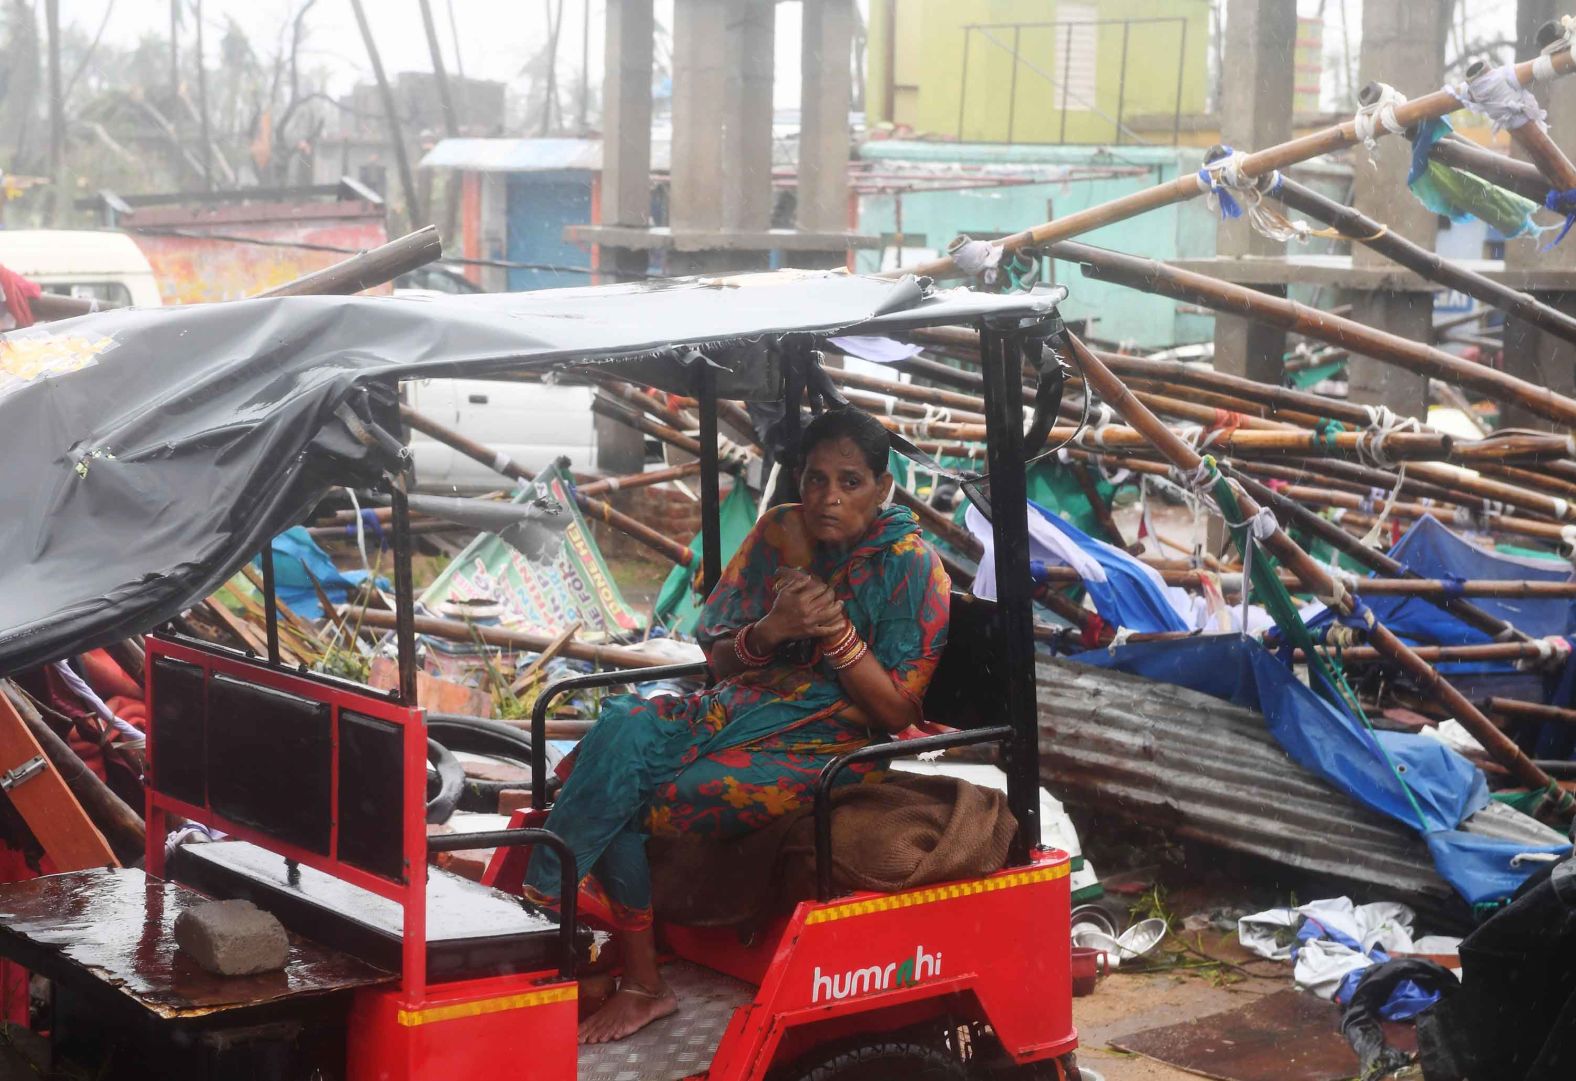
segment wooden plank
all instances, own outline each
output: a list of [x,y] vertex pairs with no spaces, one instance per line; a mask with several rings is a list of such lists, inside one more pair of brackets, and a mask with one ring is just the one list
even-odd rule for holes
[[6,794],[59,872],[120,865],[106,839],[88,817],[8,699],[0,695],[0,775],[38,759],[43,763],[42,769],[13,785]]

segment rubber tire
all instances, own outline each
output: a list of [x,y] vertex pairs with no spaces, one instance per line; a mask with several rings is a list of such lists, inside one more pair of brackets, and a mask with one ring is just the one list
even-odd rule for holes
[[880,1040],[848,1046],[786,1074],[793,1081],[967,1081],[965,1067],[943,1047],[905,1040]]

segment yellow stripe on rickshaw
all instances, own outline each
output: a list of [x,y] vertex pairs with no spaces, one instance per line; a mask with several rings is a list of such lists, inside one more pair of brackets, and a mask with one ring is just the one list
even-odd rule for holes
[[556,1003],[577,999],[578,988],[574,985],[539,991],[529,992],[415,1010],[399,1010],[396,1019],[400,1025],[410,1027]]
[[1070,874],[1070,863],[1064,862],[1053,866],[935,887],[930,887],[833,905],[811,911],[806,918],[806,925],[819,924],[856,916],[894,910],[992,892],[1064,878]]

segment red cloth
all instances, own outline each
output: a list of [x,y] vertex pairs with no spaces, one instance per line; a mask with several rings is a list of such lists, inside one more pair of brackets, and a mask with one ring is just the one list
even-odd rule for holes
[[40,286],[0,264],[0,290],[3,290],[5,305],[18,328],[29,327],[35,322],[31,307],[31,302],[43,294]]
[[120,666],[104,649],[98,649],[81,655],[80,659],[87,683],[106,701],[115,696],[141,701],[143,697],[143,688],[129,675]]
[[80,658],[87,682],[117,716],[141,730],[146,731],[147,717],[143,688],[103,649],[83,654]]

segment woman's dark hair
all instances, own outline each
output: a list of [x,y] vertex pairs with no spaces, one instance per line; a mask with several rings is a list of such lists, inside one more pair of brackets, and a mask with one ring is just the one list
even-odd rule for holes
[[878,477],[888,471],[890,445],[887,431],[871,414],[852,406],[847,406],[819,414],[803,431],[800,447],[800,462],[805,461],[814,448],[822,443],[847,438],[856,446],[874,475]]

